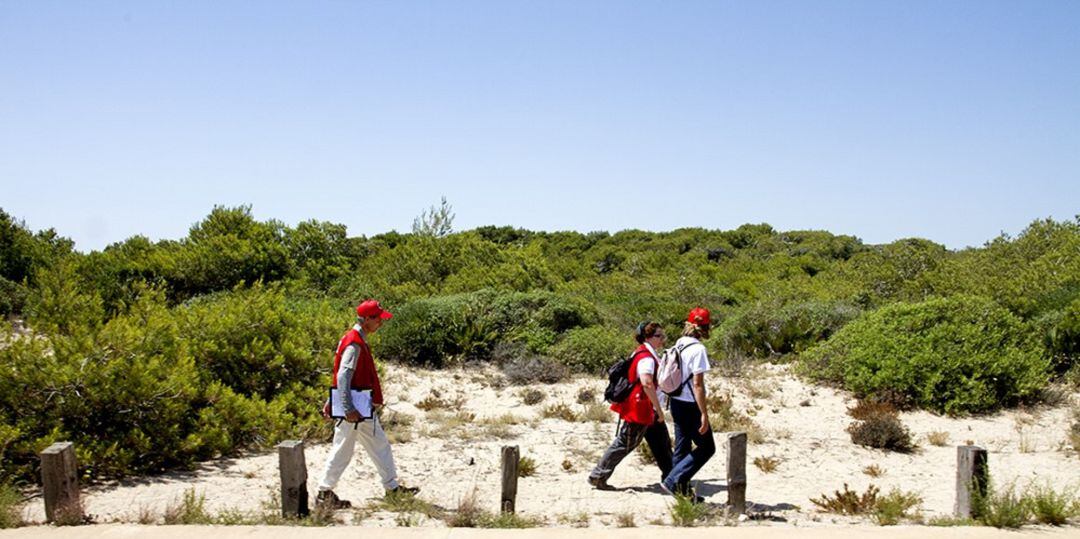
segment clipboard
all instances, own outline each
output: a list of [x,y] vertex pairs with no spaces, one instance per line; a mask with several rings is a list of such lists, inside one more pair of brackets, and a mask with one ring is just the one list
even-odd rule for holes
[[[351,389],[350,393],[353,406],[361,415],[361,421],[373,418],[372,399],[372,390],[361,390]],[[330,388],[331,418],[338,419],[345,419],[345,412],[339,400],[339,388]]]

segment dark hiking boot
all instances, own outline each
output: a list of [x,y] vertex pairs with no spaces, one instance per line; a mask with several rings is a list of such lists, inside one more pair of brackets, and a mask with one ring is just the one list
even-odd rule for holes
[[588,483],[596,489],[606,491],[612,491],[616,489],[607,483],[605,479],[597,478],[590,476],[588,479]]
[[327,490],[322,490],[318,492],[316,500],[316,506],[321,507],[325,507],[333,510],[351,508],[351,502],[339,498],[333,491]]
[[416,495],[421,490],[417,487],[407,487],[400,485],[395,488],[387,490],[387,494],[395,494]]

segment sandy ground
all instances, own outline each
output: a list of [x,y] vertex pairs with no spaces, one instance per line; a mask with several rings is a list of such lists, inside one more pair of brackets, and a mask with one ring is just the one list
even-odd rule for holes
[[[445,509],[455,509],[462,500],[473,495],[487,510],[497,510],[500,491],[500,448],[505,445],[519,445],[522,455],[536,461],[536,474],[519,480],[518,513],[546,518],[548,527],[616,527],[619,515],[633,513],[636,527],[670,524],[670,498],[658,490],[659,471],[633,454],[623,461],[610,481],[617,491],[595,491],[586,482],[587,474],[612,438],[615,426],[612,413],[598,413],[604,382],[581,377],[561,384],[528,386],[546,394],[543,401],[532,406],[523,403],[523,387],[507,385],[500,372],[489,368],[424,371],[389,365],[385,387],[388,398],[388,423],[401,480],[422,488],[421,498]],[[709,390],[730,393],[736,410],[753,418],[760,438],[748,446],[748,497],[755,520],[728,523],[748,527],[844,527],[869,524],[869,520],[819,513],[809,499],[848,486],[860,492],[872,483],[886,492],[895,487],[921,495],[924,518],[951,514],[954,499],[956,446],[970,441],[988,449],[991,472],[997,484],[1047,483],[1058,489],[1080,486],[1080,457],[1065,444],[1070,402],[1080,404],[1080,394],[1069,395],[1061,406],[1003,412],[990,416],[954,419],[921,412],[901,414],[919,447],[913,454],[891,453],[853,445],[845,429],[852,421],[845,411],[855,402],[844,392],[805,384],[790,374],[786,366],[758,366],[741,378],[711,377]],[[261,512],[273,500],[279,484],[275,451],[206,463],[197,470],[86,487],[84,497],[87,511],[99,522],[131,522],[159,517],[189,489],[205,497],[208,511]],[[362,449],[345,473],[336,493],[360,507],[373,503],[383,494],[376,473]],[[725,503],[726,436],[717,432],[718,452],[696,477],[697,489],[711,505]],[[397,515],[382,510],[341,511],[344,522],[371,527],[395,527]],[[330,445],[313,441],[306,450],[310,492],[314,493]],[[582,415],[591,406],[596,417],[607,421],[542,418],[544,407],[561,403]],[[45,519],[39,497],[25,508],[26,519],[39,522]],[[757,457],[778,459],[777,470],[767,474],[751,463]],[[443,400],[446,411],[424,411],[416,406],[432,399]],[[441,528],[443,522],[418,515],[409,524]],[[577,403],[581,390],[592,390],[596,396],[593,405]],[[948,441],[944,446],[931,445],[926,435],[942,432]],[[873,465],[883,474],[871,478],[864,470]]]
[[[506,530],[411,528],[375,530],[378,539],[490,539],[511,534],[521,539],[551,539],[556,538],[587,539],[711,539],[717,535],[717,530],[708,528],[627,529],[607,530],[544,529]],[[331,539],[355,537],[355,529],[342,527],[336,528],[168,526],[105,525],[78,529],[78,536],[87,539],[128,539],[136,537],[149,537],[155,539],[202,539],[209,534],[218,539],[244,538],[275,539]],[[1007,531],[990,528],[936,528],[897,526],[889,528],[854,526],[846,528],[832,528],[801,529],[796,532],[801,539],[844,539],[864,537],[873,537],[877,539],[917,539],[943,537],[962,539],[984,539],[1013,538],[1021,536],[1054,539],[1080,537],[1080,528],[1030,530],[1023,532]],[[35,527],[15,530],[0,530],[0,538],[37,539],[55,539],[73,536],[72,528]],[[723,536],[744,539],[785,539],[793,533],[792,529],[769,527],[723,529]]]

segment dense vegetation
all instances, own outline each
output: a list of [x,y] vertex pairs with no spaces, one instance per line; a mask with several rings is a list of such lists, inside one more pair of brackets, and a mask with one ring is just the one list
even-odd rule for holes
[[325,434],[316,412],[327,381],[333,345],[351,321],[350,309],[360,298],[375,297],[396,314],[374,343],[378,358],[439,367],[471,360],[513,362],[515,354],[592,373],[631,349],[630,331],[642,319],[660,320],[674,335],[687,309],[697,304],[711,308],[718,323],[709,345],[714,358],[798,359],[814,377],[846,386],[863,397],[879,396],[948,413],[980,412],[1034,399],[1053,377],[1080,380],[1080,221],[1037,220],[1016,237],[1000,236],[981,248],[952,251],[920,238],[875,245],[821,231],[778,231],[762,223],[729,230],[682,229],[661,234],[630,230],[615,233],[539,232],[492,226],[454,233],[446,206],[419,217],[412,232],[349,238],[343,225],[308,220],[293,227],[253,218],[249,208],[216,208],[181,240],[153,242],[139,235],[96,252],[80,253],[54,231],[33,232],[0,209],[0,313],[25,320],[30,335],[15,336],[9,324],[0,339],[0,472],[10,477],[33,478],[36,452],[53,440],[75,440],[88,476],[110,476],[155,471],[292,437]]

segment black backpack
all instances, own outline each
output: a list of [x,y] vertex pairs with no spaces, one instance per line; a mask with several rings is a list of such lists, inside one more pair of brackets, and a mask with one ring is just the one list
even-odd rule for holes
[[605,390],[604,395],[605,400],[611,403],[617,403],[626,400],[629,396],[633,387],[628,378],[630,367],[638,353],[634,352],[628,357],[617,362],[607,369],[609,382]]

